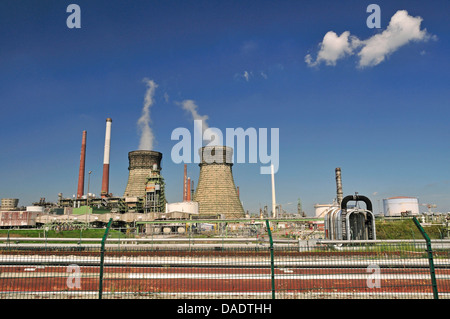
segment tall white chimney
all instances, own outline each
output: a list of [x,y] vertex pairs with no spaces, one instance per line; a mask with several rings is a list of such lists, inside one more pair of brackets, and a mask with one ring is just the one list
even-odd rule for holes
[[107,117],[106,122],[105,142],[104,149],[103,174],[102,180],[102,184],[101,197],[103,198],[108,196],[109,192],[109,176],[110,154],[111,131],[112,118],[108,118]]

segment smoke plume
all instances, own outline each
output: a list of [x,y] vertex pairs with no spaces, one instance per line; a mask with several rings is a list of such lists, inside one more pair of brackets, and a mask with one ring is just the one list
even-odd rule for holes
[[[218,135],[216,128],[210,128],[206,121],[210,118],[206,115],[200,115],[197,110],[197,106],[193,100],[185,100],[178,104],[185,110],[190,113],[194,122],[194,130],[196,130],[197,134],[202,137],[202,141],[206,141],[209,143],[214,142],[215,145],[219,141],[223,138],[216,135]],[[201,122],[201,126],[196,126]],[[221,142],[218,143],[221,144]]]
[[142,110],[142,114],[137,123],[140,129],[141,133],[140,143],[139,146],[139,150],[152,150],[153,148],[154,136],[152,131],[150,127],[151,120],[150,115],[150,109],[154,102],[153,97],[154,97],[155,91],[158,86],[154,81],[146,78],[142,81],[144,81],[148,87],[145,95],[143,108]]
[[206,115],[201,116],[203,115],[198,114],[197,109],[198,106],[194,103],[196,102],[192,100],[184,100],[181,104],[182,108],[187,111],[192,115],[193,120],[201,120],[202,122],[203,130],[206,130],[208,127],[206,121],[208,118],[208,116]]

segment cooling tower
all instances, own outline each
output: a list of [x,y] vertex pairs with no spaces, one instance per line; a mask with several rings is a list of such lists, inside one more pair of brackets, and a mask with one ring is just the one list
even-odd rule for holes
[[158,169],[161,170],[161,165],[162,153],[154,151],[146,150],[139,150],[137,151],[132,151],[128,153],[129,163],[129,174],[128,181],[124,195],[124,197],[144,197],[146,192],[145,191],[147,180],[147,178],[154,164],[156,164]]
[[200,169],[199,179],[193,200],[199,203],[199,215],[222,215],[223,218],[241,218],[245,217],[245,213],[237,192],[232,173],[232,156],[233,148],[222,146],[206,146],[199,150],[201,162],[199,165]]

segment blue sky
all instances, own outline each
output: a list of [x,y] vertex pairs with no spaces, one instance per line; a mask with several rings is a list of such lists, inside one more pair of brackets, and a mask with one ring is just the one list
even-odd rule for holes
[[[180,106],[182,101],[194,100],[199,114],[208,116],[208,125],[223,130],[227,128],[279,128],[279,169],[275,177],[278,202],[288,211],[295,211],[298,197],[308,215],[314,214],[314,203],[330,203],[335,196],[334,168],[341,167],[344,195],[361,193],[372,200],[376,209],[381,199],[393,196],[417,196],[420,202],[436,204],[439,212],[450,212],[449,43],[449,1],[98,1],[8,1],[0,1],[0,198],[20,198],[19,204],[28,205],[42,197],[55,202],[60,191],[66,198],[76,194],[82,131],[87,130],[86,170],[92,170],[90,192],[100,194],[106,117],[113,118],[110,164],[110,192],[122,196],[128,176],[128,152],[138,149],[140,134],[137,123],[142,111],[147,88],[143,79],[150,79],[157,83],[150,112],[154,142],[153,149],[163,153],[162,173],[166,181],[167,198],[171,203],[182,199],[183,164],[174,164],[169,154],[176,141],[171,140],[171,132],[180,126],[193,130],[192,116]],[[394,45],[379,64],[360,67],[358,50],[387,29],[391,19],[399,10],[406,10],[411,18],[421,17],[419,28],[424,37]],[[259,175],[259,164],[234,164],[233,172],[245,209],[255,213],[265,205],[271,206],[270,175]],[[339,37],[348,30],[348,43],[342,36],[340,44],[350,44],[350,39],[358,39],[363,45],[339,56],[340,49],[325,41],[325,35],[331,30]],[[81,29],[68,29],[66,7],[73,2],[81,7]],[[381,10],[381,29],[367,28],[367,5],[377,3]],[[197,183],[199,167],[194,163],[188,165],[189,176]],[[322,49],[332,48],[324,60],[317,60]],[[308,55],[318,64],[312,67],[304,60]]]

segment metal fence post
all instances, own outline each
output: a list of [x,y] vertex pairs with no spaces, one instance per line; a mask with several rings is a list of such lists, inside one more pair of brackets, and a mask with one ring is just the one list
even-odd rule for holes
[[427,248],[428,257],[430,268],[430,270],[432,285],[434,299],[438,299],[438,293],[437,284],[436,280],[434,263],[433,259],[433,255],[431,245],[431,241],[429,237],[423,228],[420,224],[416,217],[412,217],[415,224],[421,233],[424,238],[426,242]]
[[111,224],[113,219],[111,217],[107,225],[104,235],[102,239],[101,246],[100,265],[100,269],[99,288],[99,299],[102,299],[103,281],[103,277],[104,259],[105,245],[106,239],[107,239]]
[[275,299],[275,287],[274,268],[274,251],[272,235],[271,233],[269,221],[267,219],[266,221],[266,225],[269,237],[270,244],[270,248],[271,266],[271,276],[272,294],[272,299]]

